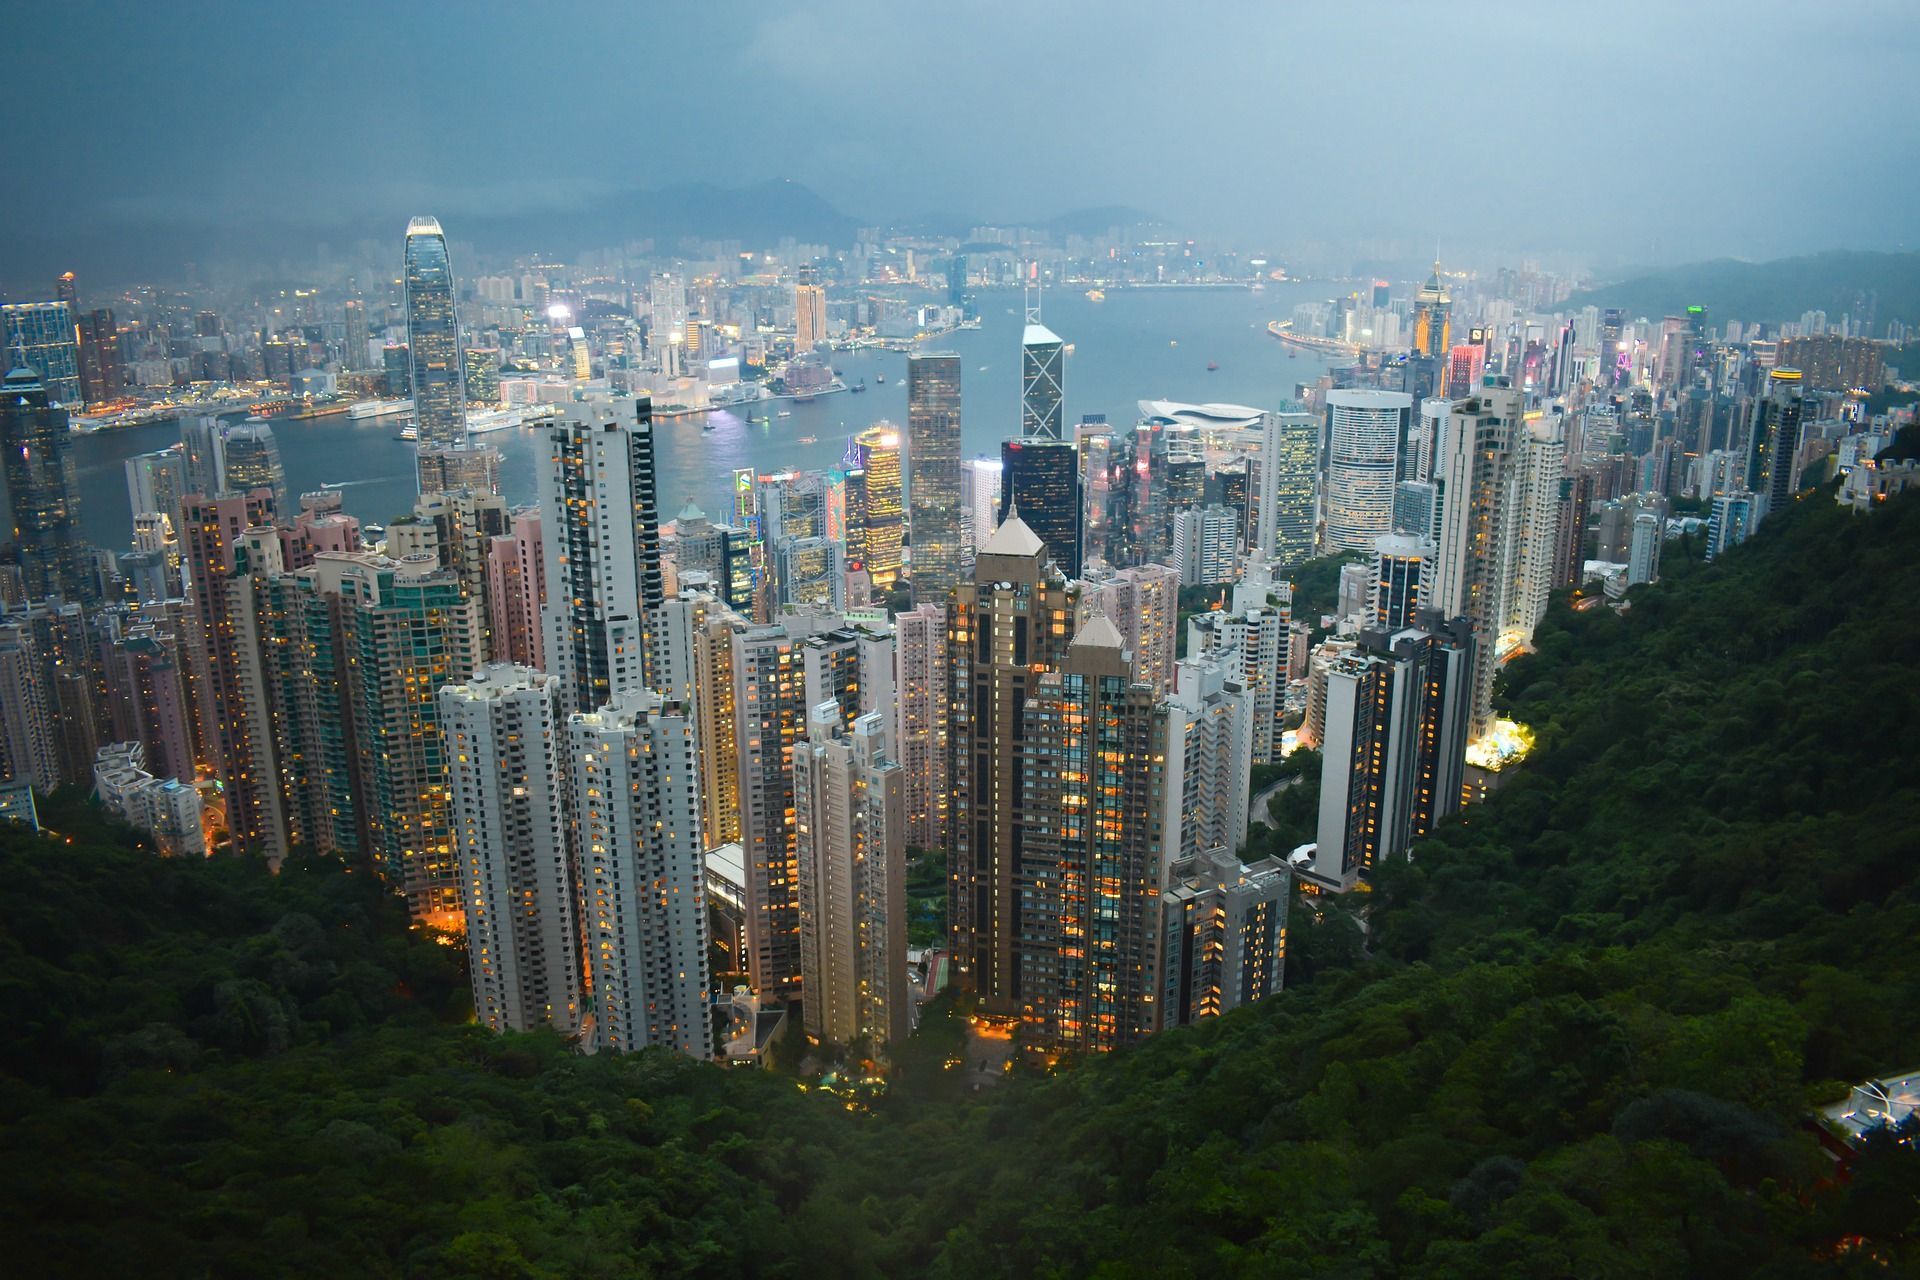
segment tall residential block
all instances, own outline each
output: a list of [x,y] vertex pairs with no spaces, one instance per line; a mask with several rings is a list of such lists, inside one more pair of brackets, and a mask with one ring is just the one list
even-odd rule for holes
[[568,1037],[578,1032],[583,1014],[583,981],[573,868],[568,836],[567,747],[557,679],[526,667],[502,664],[479,668],[466,681],[443,686],[438,695],[440,727],[445,743],[455,853],[463,883],[466,937],[476,1016],[494,1031],[529,1031],[548,1025]]
[[960,468],[961,436],[961,358],[955,353],[918,353],[908,358],[908,479],[910,556],[914,603],[944,604],[948,592],[960,582],[962,562]]
[[948,739],[946,611],[943,605],[924,603],[894,617],[896,666],[893,741],[895,755],[902,764],[906,842],[928,851],[945,849],[949,809],[947,743]]

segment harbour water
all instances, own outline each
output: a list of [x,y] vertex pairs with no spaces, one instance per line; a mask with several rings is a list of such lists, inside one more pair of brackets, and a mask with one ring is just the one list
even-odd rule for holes
[[[1331,285],[1274,283],[1258,293],[1243,289],[1115,289],[1097,303],[1074,291],[1047,295],[1043,320],[1075,349],[1066,364],[1065,419],[1069,425],[1090,413],[1104,413],[1118,429],[1132,426],[1140,399],[1229,402],[1271,409],[1327,367],[1320,357],[1288,348],[1264,332],[1267,321],[1289,317],[1295,304],[1327,294]],[[662,421],[658,429],[661,514],[671,518],[691,500],[716,517],[724,513],[733,469],[829,468],[843,456],[848,436],[882,419],[906,425],[905,356],[895,351],[838,352],[833,364],[849,385],[864,377],[868,391],[835,393],[809,402],[761,401],[751,425],[737,412],[702,414]],[[291,493],[338,485],[346,510],[368,523],[385,523],[410,509],[415,495],[412,445],[396,439],[401,419],[351,420],[342,415],[273,424]],[[997,454],[1000,441],[1019,432],[1020,292],[996,289],[980,295],[981,328],[957,332],[926,345],[962,356],[963,455]],[[90,542],[117,549],[129,545],[132,530],[122,462],[128,457],[177,442],[177,426],[163,423],[74,439],[84,527]],[[502,488],[513,504],[536,500],[536,431],[513,429],[476,437],[503,453]]]

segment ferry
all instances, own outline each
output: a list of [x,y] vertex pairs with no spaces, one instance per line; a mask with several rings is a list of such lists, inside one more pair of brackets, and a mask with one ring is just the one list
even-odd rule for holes
[[780,418],[788,418],[792,416],[792,411],[783,409],[777,412],[777,416]]
[[875,377],[876,384],[883,384],[887,381],[885,373],[877,373]]
[[525,415],[521,409],[514,409],[468,411],[466,425],[467,434],[471,436],[501,431],[524,425]]
[[796,439],[796,443],[803,445],[812,445],[818,443],[818,438],[814,436],[803,436]]
[[1088,289],[1085,295],[1088,300],[1096,303],[1103,302],[1106,298],[1104,291],[1098,288]]
[[849,391],[854,394],[864,393],[867,389],[866,383],[863,376],[858,382],[849,388]]
[[363,401],[352,404],[347,410],[350,420],[360,420],[390,416],[411,412],[414,406],[411,398],[400,399],[379,399]]
[[418,430],[416,425],[407,425],[394,439],[401,441],[414,442],[418,441]]

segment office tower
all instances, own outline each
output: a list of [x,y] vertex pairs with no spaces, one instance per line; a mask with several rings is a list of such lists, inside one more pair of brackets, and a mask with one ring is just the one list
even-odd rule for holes
[[1884,347],[1868,337],[1847,337],[1830,333],[1784,340],[1779,345],[1777,360],[1779,367],[1801,371],[1805,383],[1810,389],[1848,391],[1857,389],[1872,393],[1884,385]]
[[956,587],[947,620],[949,787],[953,805],[947,821],[950,864],[948,923],[957,984],[978,994],[984,1010],[994,1016],[1019,1016],[1026,998],[1014,965],[1022,909],[1023,779],[1029,767],[1028,744],[1020,724],[1029,693],[1044,671],[1058,668],[1074,631],[1076,591],[1048,561],[1044,542],[1018,517],[1007,520],[978,554],[973,580]]
[[185,496],[185,458],[182,449],[175,447],[133,456],[125,461],[130,513],[137,518],[146,512],[165,516],[170,523],[178,518],[181,497]]
[[1450,294],[1440,277],[1440,264],[1436,261],[1432,275],[1415,296],[1413,347],[1416,354],[1438,360],[1446,354],[1451,345]]
[[1770,370],[1763,394],[1754,399],[1750,418],[1746,486],[1759,500],[1756,521],[1762,521],[1791,502],[1795,490],[1796,464],[1802,433],[1802,373],[1796,369],[1777,367]]
[[1022,376],[1021,439],[1065,441],[1063,430],[1064,346],[1060,338],[1037,321],[1037,314],[1031,314],[1023,332],[1022,349]]
[[369,333],[365,304],[360,299],[349,299],[344,303],[343,348],[341,364],[345,371],[357,371],[367,367],[369,356]]
[[75,320],[66,302],[0,304],[0,336],[4,336],[4,360],[9,370],[31,369],[50,405],[76,408],[83,405]]
[[893,424],[879,422],[853,439],[853,450],[863,477],[858,513],[853,511],[850,493],[848,542],[850,551],[857,538],[859,555],[877,590],[891,590],[902,572],[906,527],[903,445],[902,432]]
[[90,553],[80,531],[77,482],[67,411],[52,403],[39,374],[17,367],[0,382],[0,453],[4,453],[4,476],[10,505],[6,533],[19,566],[26,598],[36,601],[53,594],[75,602],[95,599]]
[[1251,700],[1232,654],[1185,658],[1178,664],[1177,687],[1165,698],[1161,817],[1162,873],[1172,863],[1218,847],[1232,853],[1245,843],[1248,831],[1254,726]]
[[779,588],[778,604],[838,610],[846,606],[846,559],[844,543],[824,535],[801,538],[783,538],[771,544],[772,559]]
[[1626,385],[1629,379],[1629,368],[1631,357],[1631,343],[1627,342],[1623,351],[1624,314],[1620,308],[1606,308],[1602,314],[1598,340],[1599,354],[1599,371],[1596,384],[1600,389],[1615,389]]
[[675,518],[674,555],[677,573],[683,577],[695,573],[705,573],[711,585],[710,589],[731,609],[750,614],[755,607],[755,585],[759,574],[753,559],[757,545],[749,527],[712,523],[700,509],[690,504]]
[[848,1045],[863,1038],[881,1055],[908,1036],[910,1003],[906,960],[905,837],[904,779],[901,766],[887,754],[886,717],[878,711],[859,716],[848,729],[840,703],[828,700],[811,709],[806,740],[793,749],[794,798],[805,1025],[808,1035],[831,1044]]
[[184,418],[180,420],[182,459],[181,494],[214,497],[226,492],[223,424],[215,417]]
[[1106,615],[1120,633],[1126,650],[1132,655],[1136,679],[1153,686],[1160,696],[1168,696],[1174,687],[1180,576],[1171,566],[1149,564],[1118,570],[1107,570],[1083,580],[1082,623],[1096,610]]
[[1002,485],[999,518],[1003,522],[1014,509],[1045,545],[1048,556],[1069,579],[1080,576],[1081,514],[1078,458],[1071,443],[1043,436],[1002,442]]
[[[468,404],[496,405],[500,403],[500,376],[501,352],[496,348],[482,348],[468,347],[463,353],[464,389]],[[584,343],[576,347],[576,355],[584,359],[588,353]]]
[[981,457],[964,461],[961,465],[962,486],[961,533],[966,563],[971,566],[973,554],[989,540],[999,525],[999,512],[1004,486],[1004,464],[999,458]]
[[1523,431],[1521,393],[1507,388],[1488,388],[1478,397],[1454,403],[1447,419],[1434,479],[1442,512],[1427,604],[1447,618],[1465,617],[1473,629],[1475,672],[1471,736],[1480,738],[1492,724],[1492,685],[1504,630],[1513,613],[1512,596],[1517,581],[1518,487]]
[[249,492],[258,489],[268,489],[273,495],[275,512],[291,515],[293,508],[289,501],[284,470],[272,427],[263,419],[249,418],[244,422],[222,428],[223,491]]
[[1471,394],[1479,386],[1486,367],[1487,347],[1476,342],[1451,346],[1447,354],[1443,393],[1446,398],[1462,398]]
[[1161,899],[1157,973],[1159,1028],[1189,1025],[1260,1000],[1283,989],[1285,962],[1285,935],[1292,880],[1288,868],[1272,857],[1244,866],[1229,849],[1214,848],[1173,864]]
[[1408,432],[1413,397],[1401,392],[1341,389],[1327,392],[1327,458],[1323,541],[1327,551],[1370,550],[1375,539],[1390,532],[1401,444]]
[[493,661],[545,670],[544,630],[541,619],[546,602],[545,556],[541,513],[537,507],[514,512],[510,532],[490,538],[487,560],[487,603]]
[[1235,579],[1240,556],[1240,534],[1243,523],[1240,513],[1229,506],[1212,505],[1204,507],[1183,509],[1174,513],[1172,535],[1172,564],[1183,586],[1204,586],[1224,584]]
[[1315,501],[1319,448],[1319,428],[1312,414],[1282,410],[1263,414],[1249,480],[1253,509],[1248,551],[1270,557],[1284,569],[1292,569],[1313,556],[1315,543]]
[[446,239],[437,219],[417,216],[408,223],[404,243],[405,302],[407,325],[408,380],[420,445],[460,444],[466,437],[464,371],[455,301],[455,284]]
[[486,444],[462,443],[451,445],[421,445],[416,452],[416,469],[418,492],[422,495],[462,491],[487,494],[499,494],[499,473],[502,462],[500,451]]
[[647,688],[652,640],[652,613],[665,598],[655,489],[655,457],[650,397],[636,399],[636,421],[627,425],[575,419],[549,428],[540,491],[547,591],[543,648],[552,672],[562,678],[569,711],[593,711],[620,692]]
[[895,654],[894,753],[903,767],[903,799],[907,843],[928,851],[945,848],[949,804],[947,746],[947,660],[944,606],[923,604],[894,616]]
[[1628,567],[1627,582],[1632,585],[1657,581],[1662,538],[1662,521],[1652,513],[1640,512],[1633,519],[1627,563]]
[[1285,611],[1255,602],[1231,612],[1209,611],[1188,618],[1186,652],[1189,657],[1210,657],[1231,667],[1248,692],[1252,716],[1252,761],[1257,764],[1270,763],[1279,756],[1284,712],[1284,665],[1287,647],[1288,618]]
[[56,731],[57,709],[44,677],[44,669],[31,629],[25,622],[0,619],[0,781],[27,785],[44,795],[53,792],[62,782]]
[[908,479],[910,562],[914,603],[944,604],[949,591],[959,582],[962,559],[960,520],[961,374],[960,357],[953,353],[918,353],[908,358]]
[[197,711],[206,761],[221,783],[228,831],[237,852],[283,856],[277,822],[270,820],[269,797],[273,782],[257,775],[243,696],[239,602],[235,580],[236,552],[247,529],[271,522],[273,499],[269,490],[218,497],[190,495],[183,501],[180,537],[189,571],[194,625],[191,680],[198,703]]
[[700,1060],[711,1055],[711,1033],[706,1002],[709,971],[704,846],[698,806],[693,723],[679,710],[648,691],[622,689],[599,711],[572,715],[566,728],[572,771],[570,812],[581,883],[582,927],[591,985],[593,1044],[602,1051],[625,1052],[659,1045]]
[[1433,546],[1423,539],[1406,535],[1392,535],[1378,539],[1369,589],[1369,626],[1392,633],[1413,625],[1417,613],[1424,608],[1423,584],[1427,565],[1433,554]]
[[567,825],[565,724],[560,712],[558,679],[523,666],[503,664],[480,667],[466,681],[443,686],[436,697],[447,765],[455,856],[464,885],[466,940],[476,1016],[493,1031],[531,1031],[547,1025],[569,1038],[579,1030],[583,1009],[580,939]]
[[381,357],[382,383],[386,395],[393,398],[406,398],[411,405],[412,385],[412,369],[409,349],[406,344],[388,343],[383,347]]
[[1117,566],[1132,563],[1126,541],[1129,520],[1126,503],[1131,471],[1131,440],[1118,437],[1109,428],[1104,415],[1087,415],[1075,426],[1075,440],[1080,459],[1083,500],[1083,566],[1099,558]]
[[1057,668],[1037,675],[1022,712],[1027,766],[1021,772],[1020,829],[1011,848],[1019,882],[1015,993],[1023,1020],[1038,1044],[1055,1051],[1102,1052],[1137,1041],[1155,1030],[1154,965],[1160,883],[1159,796],[1164,795],[1165,718],[1150,687],[1134,682],[1120,636],[1107,619],[1097,613],[1079,630]]
[[1345,890],[1387,858],[1405,855],[1413,840],[1425,836],[1459,807],[1472,694],[1474,634],[1464,618],[1447,622],[1429,611],[1418,626],[1397,632],[1363,631],[1359,648],[1332,661],[1328,673],[1322,749],[1322,786],[1313,877],[1322,884]]
[[1705,557],[1710,561],[1723,554],[1731,547],[1743,541],[1751,530],[1755,505],[1755,495],[1743,490],[1716,495],[1713,499]]
[[809,352],[827,339],[827,332],[824,288],[818,284],[816,268],[801,265],[796,271],[795,300],[795,351],[801,353]]

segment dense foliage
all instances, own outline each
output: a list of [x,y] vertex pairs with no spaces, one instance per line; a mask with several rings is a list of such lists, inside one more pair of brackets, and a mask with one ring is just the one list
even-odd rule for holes
[[1671,546],[1663,584],[1634,590],[1629,611],[1556,609],[1533,655],[1509,667],[1503,695],[1541,745],[1505,790],[1380,876],[1364,937],[1346,904],[1318,923],[1297,904],[1293,939],[1314,961],[1284,996],[1122,1054],[972,1095],[944,1062],[965,1052],[953,1004],[931,1005],[893,1091],[870,1115],[773,1073],[727,1072],[658,1055],[581,1059],[548,1037],[493,1037],[461,1024],[453,954],[402,930],[391,902],[356,873],[307,862],[272,880],[246,864],[158,862],[69,810],[52,821],[77,843],[0,834],[0,988],[8,1033],[0,1051],[0,1230],[11,1269],[29,1275],[868,1276],[1686,1277],[1914,1274],[1920,1266],[1920,1155],[1879,1141],[1841,1178],[1800,1122],[1836,1082],[1920,1064],[1920,894],[1916,890],[1916,637],[1920,637],[1920,498],[1855,518],[1813,494],[1712,567]]

